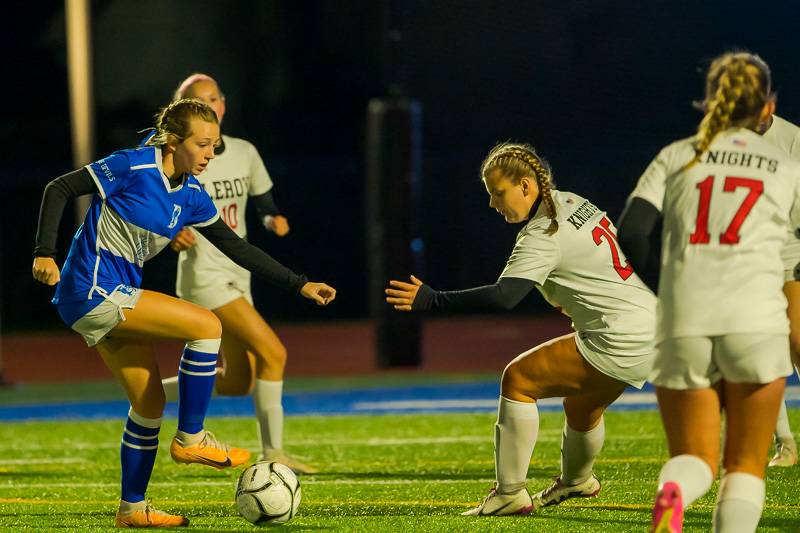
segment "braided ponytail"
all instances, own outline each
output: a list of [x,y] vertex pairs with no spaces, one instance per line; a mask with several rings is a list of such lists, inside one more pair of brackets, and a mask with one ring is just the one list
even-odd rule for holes
[[684,167],[687,168],[698,162],[718,134],[731,127],[746,127],[754,130],[758,125],[763,107],[774,98],[771,89],[771,74],[768,66],[758,55],[742,52],[731,52],[721,55],[713,61],[707,75],[706,86],[706,97],[702,104],[705,114],[698,128],[697,139],[694,146],[696,156]]
[[551,223],[546,232],[550,236],[557,231],[559,226],[556,217],[556,207],[552,195],[553,186],[551,170],[548,163],[536,153],[535,149],[530,144],[502,143],[491,150],[481,165],[481,177],[485,179],[492,170],[499,169],[504,176],[518,184],[523,177],[534,176],[539,190],[539,195],[547,210]]

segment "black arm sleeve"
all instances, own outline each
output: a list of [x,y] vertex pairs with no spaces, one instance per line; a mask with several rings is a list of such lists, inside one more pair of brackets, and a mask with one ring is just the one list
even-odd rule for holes
[[500,309],[509,310],[516,306],[535,286],[534,281],[518,278],[505,277],[500,279],[495,284],[458,291],[438,291],[425,284],[421,286],[415,298],[412,306],[413,310],[423,310],[438,309],[442,310],[461,309],[478,309],[495,310]]
[[45,187],[40,208],[34,253],[34,257],[55,257],[57,252],[56,248],[57,234],[64,208],[70,199],[82,195],[98,192],[96,184],[87,170],[82,168],[56,178]]
[[249,197],[255,207],[260,219],[262,219],[268,215],[274,216],[282,214],[281,213],[272,196],[271,192],[267,192],[263,194]]
[[198,231],[223,253],[240,266],[263,277],[268,281],[278,286],[299,291],[307,281],[306,277],[295,273],[258,248],[241,238],[220,219],[208,226],[194,228]]
[[639,197],[634,197],[624,210],[617,225],[619,245],[638,275],[653,292],[657,292],[660,263],[660,235],[657,229],[660,225],[661,219],[661,214],[657,208],[649,202]]

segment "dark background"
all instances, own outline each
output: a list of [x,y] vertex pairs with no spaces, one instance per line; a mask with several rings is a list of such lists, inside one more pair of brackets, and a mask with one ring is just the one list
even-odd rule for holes
[[[96,158],[134,144],[181,79],[193,71],[207,72],[219,81],[229,104],[222,130],[256,144],[276,184],[273,194],[291,222],[292,233],[280,240],[251,222],[250,239],[293,268],[338,287],[337,303],[323,311],[255,281],[256,302],[268,319],[289,320],[362,318],[366,316],[365,187],[365,118],[368,99],[385,95],[390,77],[423,105],[423,169],[420,213],[416,215],[425,245],[426,268],[417,274],[436,288],[460,288],[493,282],[503,266],[518,228],[507,225],[490,208],[477,171],[484,154],[499,140],[531,141],[551,162],[559,188],[587,196],[616,219],[639,174],[663,145],[692,133],[700,117],[690,102],[702,97],[703,69],[716,54],[738,46],[759,53],[772,67],[780,115],[800,122],[800,8],[796,2],[535,1],[394,1],[401,36],[396,74],[390,74],[384,23],[387,1],[159,1],[105,0],[92,3],[97,146]],[[2,330],[63,327],[49,301],[53,289],[37,284],[29,275],[40,193],[49,180],[72,169],[67,86],[65,16],[60,2],[32,2],[6,12],[4,72],[5,117],[0,128],[4,150],[0,163],[2,230]],[[172,292],[175,256],[167,251],[145,267],[145,286]],[[66,257],[74,214],[67,212],[62,227],[59,263]],[[534,297],[523,305],[525,311],[544,309],[545,303]]]

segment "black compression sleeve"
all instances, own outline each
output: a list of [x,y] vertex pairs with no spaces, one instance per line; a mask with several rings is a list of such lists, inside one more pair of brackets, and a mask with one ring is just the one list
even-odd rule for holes
[[457,291],[437,291],[426,285],[421,286],[415,298],[412,306],[412,310],[423,310],[438,309],[442,310],[461,309],[493,310],[502,309],[509,310],[516,306],[535,286],[534,281],[518,278],[505,277],[500,279],[495,284]]
[[274,199],[270,191],[260,195],[252,196],[250,198],[260,218],[263,219],[266,215],[275,216],[281,214],[280,210],[275,203]]
[[657,229],[661,221],[661,214],[657,208],[649,202],[639,197],[634,197],[624,210],[617,225],[619,245],[638,275],[653,292],[657,291],[659,275],[660,257],[660,235]]
[[241,238],[220,219],[208,226],[194,228],[199,232],[223,253],[240,266],[263,277],[268,281],[278,286],[299,291],[307,281],[306,277],[295,273],[258,248]]
[[81,195],[99,192],[87,169],[82,168],[56,178],[45,187],[41,203],[34,252],[34,257],[55,257],[57,252],[56,248],[57,234],[64,208],[70,199]]

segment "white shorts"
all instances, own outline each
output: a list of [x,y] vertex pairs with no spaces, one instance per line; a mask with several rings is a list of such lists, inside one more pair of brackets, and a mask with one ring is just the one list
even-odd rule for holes
[[234,279],[229,278],[222,283],[218,284],[200,287],[195,287],[190,290],[186,290],[178,292],[179,297],[205,308],[211,310],[221,307],[239,298],[243,297],[253,306],[253,301],[250,286],[250,278],[249,274],[245,277],[241,277]]
[[102,341],[105,336],[125,318],[123,309],[134,309],[142,293],[141,289],[128,286],[119,286],[98,305],[72,324],[71,328],[82,335],[88,346],[92,347]]
[[630,385],[636,388],[641,389],[645,383],[646,379],[652,368],[654,353],[651,341],[643,342],[637,339],[627,343],[633,355],[627,356],[612,355],[591,349],[579,331],[574,338],[579,352],[589,364],[604,374],[617,380]]
[[654,367],[649,379],[654,385],[676,390],[708,388],[721,379],[735,383],[765,384],[789,375],[793,372],[790,354],[788,335],[743,333],[709,337],[686,337],[666,339],[657,346],[657,353]]

